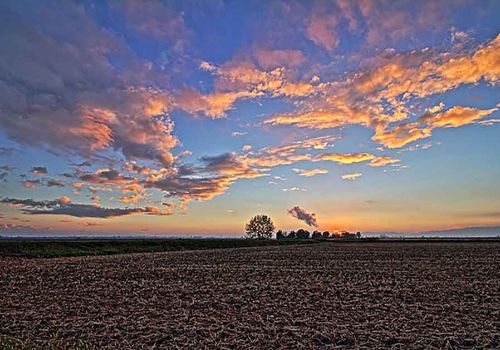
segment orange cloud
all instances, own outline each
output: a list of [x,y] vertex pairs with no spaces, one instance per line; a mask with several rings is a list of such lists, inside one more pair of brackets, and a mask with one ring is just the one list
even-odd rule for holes
[[145,195],[144,193],[139,193],[129,196],[124,196],[120,198],[120,202],[123,203],[137,203],[147,197]]
[[179,93],[175,101],[175,106],[191,114],[195,114],[202,113],[211,118],[216,119],[224,117],[227,111],[233,108],[234,103],[239,99],[259,97],[259,92],[244,91],[230,92],[218,92],[207,95],[202,95],[193,89],[186,88]]
[[490,109],[486,110],[482,110],[478,109],[459,106],[455,106],[444,112],[438,114],[426,116],[422,118],[422,122],[430,124],[431,128],[443,127],[447,128],[452,127],[459,127],[465,125],[470,124],[482,118],[491,114],[497,110],[497,108]]
[[353,181],[357,179],[359,177],[363,175],[360,173],[348,173],[350,174],[345,174],[341,176],[342,179],[347,180]]
[[472,123],[491,114],[497,110],[497,108],[483,110],[460,106],[455,106],[446,111],[439,113],[432,113],[428,112],[419,118],[417,121],[409,123],[403,123],[390,129],[386,129],[382,127],[377,128],[375,134],[372,138],[375,141],[380,143],[389,148],[398,148],[404,146],[409,143],[417,140],[427,138],[432,135],[432,129],[444,127],[442,128],[458,127]]
[[315,86],[307,82],[293,81],[291,72],[284,67],[294,65],[302,60],[302,55],[300,51],[290,50],[273,51],[257,50],[256,54],[262,65],[270,67],[279,62],[285,61],[288,55],[292,56],[292,62],[269,70],[261,70],[249,61],[231,61],[219,67],[205,61],[200,62],[200,69],[210,72],[214,75],[214,92],[204,95],[191,88],[186,88],[178,92],[173,105],[178,108],[192,114],[202,113],[211,118],[220,118],[225,117],[227,111],[232,109],[237,100],[256,98],[264,96],[279,97],[285,96],[290,98],[305,97],[315,93]]
[[312,160],[312,155],[308,153],[298,153],[299,151],[310,150],[319,150],[326,149],[336,137],[332,136],[325,136],[323,137],[319,137],[297,141],[291,144],[283,146],[264,148],[254,152],[249,152],[242,157],[247,164],[251,164],[256,166],[269,167],[274,167],[274,166],[291,164],[299,161]]
[[375,159],[375,155],[368,153],[353,153],[347,154],[333,153],[320,154],[313,160],[317,161],[324,160],[329,160],[341,164],[349,164],[362,162]]
[[375,60],[375,69],[356,72],[346,79],[312,86],[312,91],[296,111],[271,117],[265,120],[263,124],[276,125],[290,125],[318,129],[336,128],[346,125],[360,125],[376,130],[372,139],[392,148],[401,147],[415,140],[430,137],[434,128],[441,127],[455,127],[468,124],[492,113],[495,109],[479,111],[458,106],[452,108],[446,113],[438,113],[444,108],[442,104],[431,108],[427,111],[436,115],[431,122],[420,121],[396,124],[410,118],[409,110],[412,106],[409,100],[443,93],[465,84],[473,84],[482,81],[495,85],[500,79],[500,35],[491,41],[478,47],[471,53],[437,53],[426,49]]
[[397,159],[387,156],[380,156],[371,160],[370,165],[370,166],[375,167],[381,167],[391,164],[399,163],[400,161],[401,160]]
[[430,137],[432,133],[430,128],[425,128],[419,129],[417,123],[403,123],[389,130],[384,129],[383,127],[377,128],[375,134],[371,139],[389,148],[399,148],[404,146],[412,142],[420,139],[424,139]]

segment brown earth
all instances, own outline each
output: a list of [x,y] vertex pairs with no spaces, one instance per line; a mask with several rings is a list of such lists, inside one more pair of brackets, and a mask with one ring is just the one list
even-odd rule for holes
[[19,348],[108,348],[112,349],[165,348],[269,349],[278,348],[394,348],[398,349],[445,348],[496,348],[500,346],[500,243],[380,243],[346,244],[322,243],[313,245],[270,247],[50,259],[0,259],[0,349]]

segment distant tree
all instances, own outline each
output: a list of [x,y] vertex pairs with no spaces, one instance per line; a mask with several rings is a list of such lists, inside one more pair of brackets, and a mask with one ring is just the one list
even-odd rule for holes
[[276,238],[277,240],[281,240],[287,238],[286,230],[284,233],[282,230],[278,230],[276,234]]
[[322,234],[322,238],[323,238],[325,239],[330,237],[330,233],[328,231],[324,231]]
[[287,236],[288,239],[293,239],[297,238],[296,233],[295,231],[290,231],[288,235]]
[[255,239],[267,239],[271,238],[274,231],[275,227],[270,217],[266,215],[256,215],[247,223],[245,228],[247,237]]
[[357,238],[356,234],[347,232],[348,231],[345,231],[341,233],[341,238],[346,239],[353,239]]
[[357,231],[356,236],[359,240],[361,238],[361,234],[362,233],[358,232]]
[[303,229],[299,229],[296,234],[296,237],[299,239],[308,239],[310,235],[309,231]]
[[314,232],[313,230],[312,237],[314,239],[321,239],[322,237],[322,236],[321,232],[320,232],[316,230]]

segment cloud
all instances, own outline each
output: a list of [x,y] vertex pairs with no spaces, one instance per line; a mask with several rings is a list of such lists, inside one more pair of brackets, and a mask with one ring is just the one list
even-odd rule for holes
[[252,151],[247,153],[241,157],[244,162],[250,165],[264,167],[272,167],[282,165],[286,165],[301,161],[309,161],[313,159],[313,156],[309,153],[302,153],[305,151],[309,152],[314,151],[323,150],[330,147],[332,141],[338,138],[334,136],[323,136],[296,141],[288,145],[273,147],[267,147],[256,151]]
[[306,191],[305,189],[298,187],[293,187],[289,188],[283,188],[282,191],[285,192],[291,192]]
[[258,177],[262,176],[262,171],[255,168],[246,163],[244,158],[239,157],[234,153],[226,153],[216,156],[205,156],[201,158],[202,161],[205,165],[202,172],[210,172],[219,174],[226,175],[234,176],[240,178],[247,178]]
[[324,160],[329,160],[335,162],[339,164],[349,164],[362,162],[375,159],[375,155],[368,153],[349,153],[345,154],[337,153],[325,153],[318,155],[315,159],[315,161]]
[[293,168],[292,170],[298,174],[299,176],[310,177],[321,174],[327,174],[329,170],[320,168],[316,169],[303,169]]
[[455,127],[459,127],[465,125],[470,124],[484,117],[489,115],[498,110],[499,109],[495,108],[484,110],[473,108],[459,106],[455,106],[446,111],[442,113],[421,116],[420,122],[429,125],[429,127],[434,128],[442,127],[446,128]]
[[[262,70],[249,60],[236,60],[230,61],[219,67],[207,62],[202,62],[203,67],[214,76],[214,88],[212,92],[204,95],[192,88],[187,87],[176,93],[173,106],[192,114],[202,114],[213,119],[223,118],[229,110],[233,109],[236,102],[242,99],[253,99],[266,96],[277,97],[302,98],[314,93],[314,86],[308,82],[295,81],[292,72],[283,66],[268,70]],[[281,53],[273,52],[273,60],[277,60],[281,57],[292,52]],[[271,64],[270,61],[263,64]]]
[[224,153],[213,156],[204,156],[200,158],[202,166],[194,166],[186,165],[178,169],[173,173],[167,173],[156,178],[146,179],[143,185],[147,188],[154,188],[163,191],[167,197],[177,197],[183,202],[188,202],[192,200],[202,201],[211,199],[226,192],[230,185],[240,179],[248,179],[255,178],[267,175],[266,170],[268,169],[248,161],[248,158],[234,153]]
[[282,67],[294,67],[299,66],[305,63],[306,59],[305,55],[299,50],[278,50],[254,49],[254,55],[260,67],[266,70],[271,69]]
[[47,230],[51,230],[48,227],[44,228],[36,227],[32,225],[21,225],[13,223],[0,222],[0,231],[3,231],[11,233],[17,232],[21,233],[30,232],[34,232],[32,231],[38,232]]
[[76,163],[70,164],[78,167],[88,167],[92,166],[92,163],[89,161],[87,160],[80,163],[78,163],[74,164]]
[[179,176],[175,177],[167,176],[156,180],[146,182],[145,185],[148,188],[155,188],[164,192],[166,197],[175,197],[179,198],[184,202],[188,202],[192,200],[202,201],[211,199],[225,192],[228,188],[237,178],[227,176],[205,177],[195,177]]
[[492,118],[494,119],[490,119],[477,122],[477,124],[486,126],[490,126],[495,124],[496,123],[500,123],[500,119],[496,119]]
[[65,187],[66,185],[67,184],[63,181],[56,179],[49,179],[47,182],[47,186],[50,187]]
[[371,161],[369,165],[373,167],[381,167],[385,166],[389,164],[392,164],[400,162],[400,160],[387,156],[379,156],[381,157],[376,157],[373,159]]
[[225,117],[227,111],[233,109],[233,105],[238,99],[253,98],[257,97],[260,93],[251,91],[239,91],[215,92],[207,95],[203,95],[191,88],[184,88],[176,94],[174,106],[191,114],[198,114],[202,113],[213,119],[217,119]]
[[435,144],[440,144],[438,143],[426,142],[428,143],[420,144],[416,144],[400,150],[399,149],[398,153],[409,151],[407,152],[412,152],[420,150],[426,150],[430,148]]
[[295,218],[299,220],[304,221],[307,225],[316,227],[318,226],[316,218],[316,214],[311,212],[308,212],[304,209],[299,207],[299,206],[295,206],[289,209],[288,208],[288,213]]
[[302,15],[307,17],[305,35],[318,45],[331,52],[339,45],[340,41],[339,31],[342,30],[364,38],[363,46],[367,47],[378,46],[382,44],[390,44],[418,33],[431,33],[446,28],[449,12],[453,7],[449,3],[442,1],[419,2],[409,7],[407,3],[391,3],[376,0],[364,1],[357,1],[339,0],[337,1],[325,2],[317,1],[313,3],[311,12],[302,11]]
[[32,167],[30,171],[32,175],[37,175],[41,176],[49,174],[46,167]]
[[83,181],[92,183],[97,184],[130,184],[136,182],[134,178],[125,176],[118,171],[114,169],[101,169],[93,173],[86,173],[79,176],[79,179]]
[[217,70],[217,67],[214,65],[206,61],[201,61],[199,65],[199,68],[204,71],[209,72],[213,72]]
[[[273,167],[304,162],[328,160],[341,164],[365,162],[371,166],[383,166],[399,162],[395,158],[367,153],[317,153],[330,147],[336,136],[323,136],[291,142],[298,134],[307,134],[307,130],[295,130],[287,141],[256,150],[246,146],[239,153],[229,152],[196,158],[194,163],[186,163],[182,153],[174,151],[180,143],[175,134],[171,113],[178,110],[213,119],[223,118],[243,100],[277,98],[287,112],[265,117],[264,126],[276,125],[323,130],[357,124],[373,130],[373,140],[390,148],[401,147],[413,141],[430,137],[435,128],[451,128],[474,123],[489,124],[480,120],[496,110],[457,106],[446,109],[442,103],[422,112],[428,97],[441,94],[466,84],[497,84],[499,79],[499,37],[476,47],[457,28],[453,29],[453,49],[447,53],[428,48],[411,51],[378,50],[376,57],[359,62],[357,58],[332,54],[345,37],[347,41],[355,31],[374,46],[386,41],[394,42],[428,27],[432,31],[433,6],[419,3],[414,6],[415,17],[405,6],[375,1],[363,2],[341,0],[328,3],[315,2],[312,6],[295,3],[270,4],[272,8],[281,10],[286,27],[278,20],[276,33],[262,29],[270,39],[253,41],[253,47],[243,47],[227,62],[217,62],[217,56],[194,57],[203,51],[186,52],[191,33],[185,22],[181,5],[155,1],[139,4],[133,1],[109,1],[110,16],[120,15],[119,32],[113,24],[102,26],[100,8],[72,2],[34,2],[28,7],[11,1],[2,7],[0,17],[0,127],[7,137],[21,145],[47,149],[52,153],[77,158],[74,171],[64,179],[71,188],[98,203],[104,191],[122,191],[116,198],[124,203],[151,203],[154,194],[184,201],[207,200],[226,192],[234,182],[268,175]],[[24,180],[24,185],[32,188],[38,185],[61,187],[67,183],[57,179]],[[155,50],[163,50],[156,60],[153,53],[139,52],[132,37],[148,41]],[[295,168],[301,177],[327,173],[325,169],[301,169],[303,163]],[[338,75],[337,63],[345,60],[347,73]],[[185,70],[189,65],[206,81],[200,81]],[[12,149],[1,147],[0,154],[12,155]],[[246,128],[250,123],[226,129]],[[297,33],[286,40],[274,39]],[[231,136],[241,136],[244,132],[236,131]],[[362,55],[373,48],[363,47]],[[266,18],[272,18],[276,13],[266,13]],[[359,65],[359,70],[348,72]]]
[[29,189],[35,188],[37,186],[41,184],[41,180],[37,179],[38,180],[28,180],[30,179],[22,181],[22,183],[23,187]]
[[4,157],[5,156],[11,156],[16,154],[20,152],[18,149],[11,147],[0,147],[0,156]]
[[[176,99],[175,106],[193,114],[201,113],[211,118],[221,118],[233,107],[237,100],[262,97],[315,98],[319,95],[324,95],[325,103],[310,103],[318,108],[314,110],[306,110],[272,118],[271,124],[295,124],[301,126],[320,128],[329,128],[349,124],[359,124],[369,126],[376,116],[384,115],[396,121],[407,116],[401,106],[392,112],[382,105],[367,107],[372,103],[363,103],[357,100],[360,92],[369,88],[377,88],[376,83],[383,83],[398,90],[398,95],[404,93],[403,87],[389,81],[400,80],[399,84],[413,88],[404,78],[409,77],[414,79],[420,76],[416,71],[415,57],[428,55],[425,51],[396,55],[394,61],[367,74],[353,73],[353,78],[325,84],[310,84],[311,80],[299,81],[295,69],[306,61],[304,55],[300,50],[265,48],[257,46],[252,49],[252,57],[237,57],[221,65],[216,65],[206,61],[201,61],[200,68],[214,75],[214,92],[203,95],[192,89],[186,88]],[[325,4],[316,3],[310,13],[302,13],[306,18],[305,34],[311,40],[328,51],[332,51],[339,45],[338,26],[345,18],[348,22],[350,30],[358,28],[360,23],[364,22],[367,34],[366,40],[371,46],[386,40],[395,41],[417,31],[437,29],[427,18],[435,18],[436,7],[427,4],[417,6],[416,14],[401,6],[389,6],[383,3],[373,2],[354,2],[338,1],[337,3]],[[444,53],[435,57],[436,64],[448,60]],[[299,11],[307,12],[305,7],[298,6]],[[404,67],[408,63],[415,66]],[[421,79],[427,83],[431,79]],[[428,77],[434,73],[429,70]],[[404,62],[407,56],[410,62]],[[434,84],[434,88],[438,88],[439,84]],[[392,14],[387,19],[387,13]],[[288,18],[291,23],[295,20]]]
[[290,144],[276,147],[269,147],[253,151],[249,148],[241,154],[230,152],[214,155],[209,155],[199,158],[199,164],[183,164],[179,158],[172,169],[155,169],[139,165],[132,161],[123,163],[123,170],[129,172],[130,176],[111,168],[102,168],[92,172],[84,172],[80,168],[73,177],[77,180],[72,184],[78,193],[86,183],[100,186],[95,189],[102,190],[119,189],[124,195],[119,199],[125,203],[148,200],[151,191],[155,190],[162,191],[164,195],[170,198],[178,198],[183,204],[193,200],[202,201],[209,200],[226,192],[235,181],[242,179],[250,179],[269,175],[268,172],[271,167],[289,164],[304,160],[311,160],[311,154],[303,152],[319,151],[327,148],[336,137],[326,136],[296,141]]
[[[179,143],[173,135],[173,124],[165,114],[172,108],[172,101],[169,93],[162,90],[143,87],[146,80],[155,81],[157,86],[163,84],[160,80],[164,78],[147,69],[119,37],[99,26],[93,21],[85,8],[75,3],[43,2],[19,10],[15,5],[3,8],[0,15],[1,30],[0,38],[4,44],[0,50],[0,103],[0,126],[10,139],[25,145],[47,148],[56,153],[76,154],[86,158],[100,152],[114,150],[120,152],[127,158],[138,158],[159,161],[170,167],[172,158],[170,151]],[[58,18],[56,27],[52,21],[41,21],[36,27],[24,18],[35,15],[39,18]],[[115,61],[123,62],[123,66],[110,63],[111,55]]]
[[483,110],[474,108],[459,106],[455,106],[448,110],[437,113],[426,112],[414,122],[406,123],[402,123],[391,129],[377,128],[373,140],[380,143],[389,148],[399,148],[417,140],[427,138],[431,136],[434,129],[439,128],[453,128],[474,123],[478,120],[491,114],[497,110],[497,108]]
[[317,44],[323,47],[328,51],[334,50],[338,45],[340,41],[338,36],[336,32],[337,18],[336,16],[313,15],[310,20],[309,24],[307,28],[307,34],[308,38]]
[[357,179],[359,177],[363,175],[360,173],[348,173],[350,174],[345,174],[340,177],[345,180],[349,180],[353,181]]
[[429,49],[378,57],[362,70],[350,74],[341,80],[335,80],[317,85],[295,111],[271,116],[263,122],[268,125],[288,125],[302,128],[321,129],[337,128],[348,125],[360,125],[375,130],[373,140],[391,148],[398,148],[416,140],[430,137],[432,129],[446,127],[456,127],[470,124],[487,115],[493,113],[495,109],[480,110],[456,105],[443,113],[442,104],[429,109],[426,113],[429,117],[424,117],[417,122],[407,121],[411,116],[410,111],[416,100],[443,93],[465,84],[476,84],[481,82],[494,85],[500,78],[500,36],[470,51],[440,53]]
[[235,137],[239,137],[242,136],[247,135],[247,132],[245,132],[235,131],[231,133],[231,136]]
[[183,13],[170,8],[167,3],[156,0],[149,0],[142,3],[133,0],[117,1],[111,1],[112,8],[117,11],[125,15],[124,17],[132,30],[149,37],[154,37],[163,40],[167,40],[172,46],[175,51],[183,51],[187,43],[189,32],[184,22]]
[[71,203],[65,196],[63,199],[57,200],[52,200],[38,201],[31,199],[22,199],[4,198],[0,200],[0,203],[9,204],[20,208],[23,213],[33,215],[64,215],[76,217],[109,218],[117,217],[141,213],[156,213],[155,209],[150,207],[140,208],[109,208],[92,205]]

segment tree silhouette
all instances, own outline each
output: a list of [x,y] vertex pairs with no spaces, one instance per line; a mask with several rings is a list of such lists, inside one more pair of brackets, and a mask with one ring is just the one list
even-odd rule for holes
[[314,239],[321,239],[322,237],[322,236],[321,232],[320,232],[316,230],[314,231],[313,232],[311,238]]
[[255,239],[267,239],[271,238],[272,234],[274,231],[275,227],[270,217],[266,215],[257,215],[252,218],[246,225],[246,233],[247,237]]
[[306,230],[302,229],[299,229],[296,233],[296,237],[299,239],[308,239],[310,235],[310,232]]
[[277,240],[286,239],[287,235],[286,230],[284,233],[282,230],[278,230],[276,234],[276,238]]

